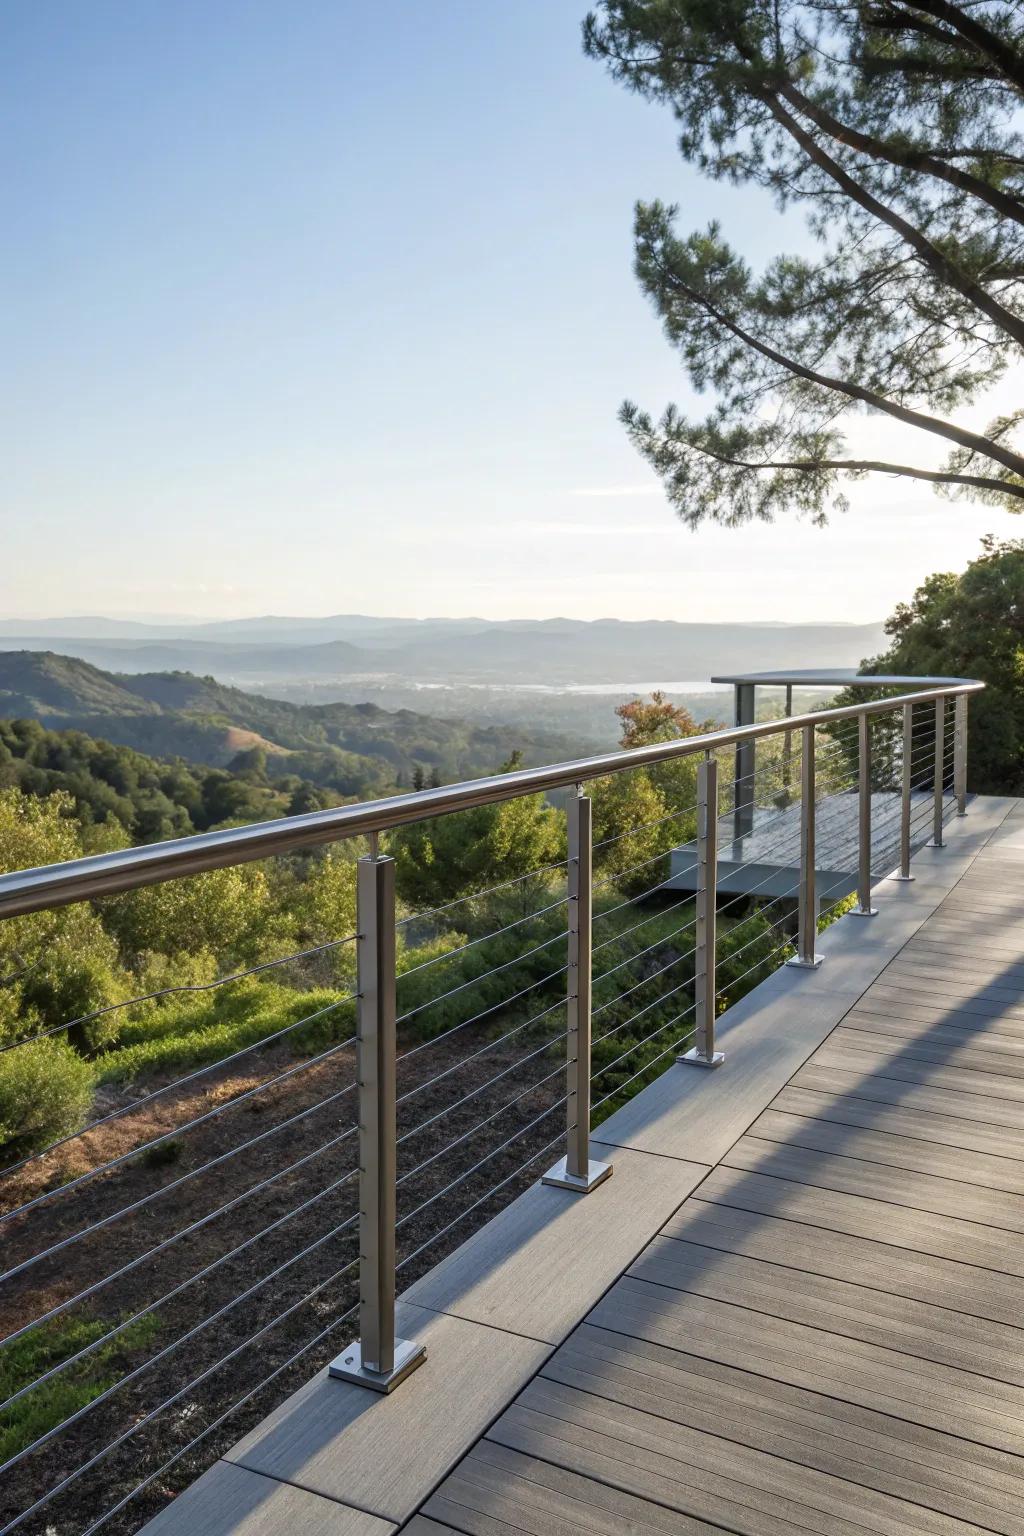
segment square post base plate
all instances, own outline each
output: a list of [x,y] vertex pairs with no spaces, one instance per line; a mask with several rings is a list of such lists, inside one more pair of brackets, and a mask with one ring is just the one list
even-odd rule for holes
[[717,1068],[724,1062],[725,1058],[724,1052],[715,1051],[709,1056],[699,1052],[695,1047],[676,1057],[678,1063],[709,1069]]
[[426,1359],[426,1346],[416,1341],[395,1339],[395,1361],[393,1369],[387,1373],[372,1371],[363,1366],[360,1341],[355,1341],[329,1364],[328,1373],[333,1378],[360,1385],[383,1394],[389,1393]]
[[558,1163],[542,1176],[542,1183],[554,1187],[562,1188],[575,1192],[588,1193],[609,1178],[613,1171],[613,1164],[589,1160],[586,1176],[576,1176],[568,1173],[567,1158],[563,1157]]
[[915,880],[915,876],[910,873],[905,874],[897,871],[886,877],[887,879],[903,883],[908,883]]
[[863,907],[859,906],[850,910],[850,915],[855,915],[865,917],[872,917],[878,914],[878,909],[871,907]]
[[785,961],[785,965],[790,967],[804,969],[816,969],[821,965],[824,957],[815,953],[813,959],[804,959],[799,956],[793,956]]

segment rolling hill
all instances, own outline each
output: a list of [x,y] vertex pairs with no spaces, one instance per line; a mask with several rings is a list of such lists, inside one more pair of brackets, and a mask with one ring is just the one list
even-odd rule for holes
[[213,766],[227,766],[239,752],[261,747],[268,755],[268,771],[290,772],[348,793],[366,793],[409,777],[418,765],[448,781],[492,771],[518,749],[529,764],[576,755],[586,743],[553,733],[525,731],[516,727],[471,725],[405,710],[389,711],[372,704],[300,705],[250,693],[208,677],[182,671],[129,674],[107,672],[77,658],[48,651],[0,652],[0,717],[36,719],[50,728],[75,729],[161,758],[176,757]]

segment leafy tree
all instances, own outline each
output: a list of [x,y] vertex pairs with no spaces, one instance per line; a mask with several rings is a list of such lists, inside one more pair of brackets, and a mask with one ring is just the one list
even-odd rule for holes
[[[1019,511],[1024,499],[1024,411],[1012,411],[978,431],[954,417],[1020,360],[1024,339],[1024,139],[1017,130],[1024,85],[1024,14],[1013,0],[605,0],[584,23],[584,48],[627,87],[672,109],[682,157],[712,179],[767,188],[779,204],[805,213],[816,255],[780,254],[756,274],[715,224],[687,233],[676,232],[676,210],[657,201],[637,204],[635,228],[636,273],[695,389],[715,391],[717,402],[702,421],[669,406],[659,421],[629,401],[620,413],[633,442],[662,479],[670,502],[691,527],[709,518],[730,526],[790,508],[822,522],[830,508],[844,507],[843,482],[872,472],[914,479]],[[851,456],[844,446],[843,423],[860,411],[913,427],[921,451],[930,441],[949,455],[940,467]]]
[[[396,879],[400,897],[413,908],[433,907],[500,882],[512,881],[559,858],[564,847],[563,819],[538,795],[526,796],[405,826],[394,832],[388,846],[396,861]],[[515,753],[500,771],[507,772],[519,767],[520,755]]]
[[981,556],[969,564],[964,574],[942,573],[929,577],[909,603],[899,605],[884,627],[893,640],[887,652],[862,664],[863,671],[973,677],[986,682],[985,691],[971,699],[968,738],[968,784],[975,793],[1024,794],[1024,540],[1001,542],[985,537]]
[[104,912],[106,925],[119,941],[126,956],[143,955],[149,951],[172,954],[208,949],[223,963],[233,960],[254,961],[268,958],[266,940],[273,911],[267,872],[258,864],[243,864],[141,888],[109,901]]
[[[36,1034],[41,1027],[72,1021],[126,995],[127,978],[119,965],[117,947],[89,905],[80,903],[4,920],[0,925],[0,1043]],[[70,798],[59,791],[43,801],[10,789],[0,790],[0,873],[39,866],[80,856],[82,848]],[[113,1017],[70,1032],[69,1037],[76,1045],[92,1048],[109,1038],[116,1025]]]

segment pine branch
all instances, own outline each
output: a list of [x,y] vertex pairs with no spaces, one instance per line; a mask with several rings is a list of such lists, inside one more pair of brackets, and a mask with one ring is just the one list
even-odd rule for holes
[[665,282],[695,304],[743,344],[796,377],[885,413],[904,423],[925,430],[1000,464],[1024,480],[1024,455],[1015,453],[993,440],[935,417],[908,408],[860,385],[812,369],[772,347],[747,331],[704,295],[692,288],[661,262],[652,250],[652,255]]
[[872,194],[825,151],[815,138],[782,105],[775,92],[764,86],[757,93],[779,125],[798,143],[810,160],[835,182],[842,192],[864,210],[899,234],[938,278],[963,296],[996,326],[1024,349],[1024,321],[996,301],[978,284],[969,278],[918,229]]
[[994,187],[983,179],[949,164],[928,152],[901,148],[844,124],[825,109],[807,97],[788,81],[774,86],[777,93],[800,113],[809,119],[836,141],[852,149],[901,168],[931,176],[947,183],[987,204],[1000,214],[1018,223],[1024,224],[1024,202]]

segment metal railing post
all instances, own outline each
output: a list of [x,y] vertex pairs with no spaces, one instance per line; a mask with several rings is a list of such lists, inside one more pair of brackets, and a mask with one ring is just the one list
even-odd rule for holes
[[[735,745],[734,801],[734,838],[738,840],[753,831],[755,810],[755,793],[756,749],[755,742],[750,739],[741,739]],[[735,686],[735,722],[737,726],[754,724],[756,705],[754,684],[740,684]]]
[[967,757],[968,695],[958,694],[955,700],[954,723],[954,791],[957,801],[957,816],[966,816],[967,774]]
[[902,711],[902,746],[900,836],[899,842],[900,856],[899,868],[890,878],[905,882],[911,881],[915,878],[911,871],[911,818],[912,806],[911,795],[913,771],[913,705],[904,705]]
[[871,906],[872,807],[871,802],[871,737],[869,716],[865,712],[858,717],[858,903],[854,911],[858,915],[868,916],[877,915],[877,910]]
[[715,1050],[716,1000],[716,928],[718,809],[718,764],[713,755],[709,754],[698,763],[697,788],[698,845],[697,852],[695,1011],[695,1042],[693,1047],[678,1058],[682,1063],[708,1068],[718,1067],[724,1060],[724,1053]]
[[589,1192],[611,1175],[614,1165],[590,1160],[592,965],[592,800],[578,791],[567,803],[568,859],[568,922],[567,1147],[567,1154],[543,1176],[543,1183],[578,1192]]
[[801,739],[801,787],[800,860],[798,902],[798,954],[786,961],[787,965],[799,968],[814,968],[820,965],[823,958],[815,953],[817,926],[815,823],[815,726],[802,726]]
[[395,1337],[396,1115],[395,866],[392,859],[374,853],[359,860],[357,868],[357,1063],[359,1134],[359,1338],[330,1364],[329,1375],[388,1393],[425,1359],[425,1345]]
[[944,696],[935,700],[935,747],[933,793],[933,829],[932,846],[940,848],[944,846],[943,837],[944,759],[945,749],[945,722],[946,702]]

